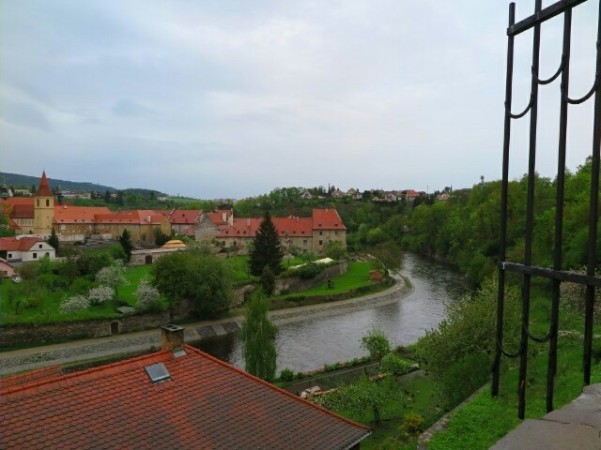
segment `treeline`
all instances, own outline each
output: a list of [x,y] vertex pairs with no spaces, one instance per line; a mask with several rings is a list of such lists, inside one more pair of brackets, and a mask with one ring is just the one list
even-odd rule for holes
[[[403,236],[402,244],[405,249],[449,263],[465,273],[471,282],[478,284],[495,269],[499,254],[501,181],[479,183],[468,190],[454,192],[448,201],[439,201],[429,205],[422,204],[414,209],[407,219],[408,232]],[[591,170],[591,160],[587,161],[574,172],[567,174],[565,185],[565,201],[563,227],[563,268],[568,269],[578,268],[586,264]],[[536,176],[534,210],[534,235],[532,251],[533,264],[549,267],[553,265],[556,180]],[[523,262],[525,245],[527,184],[527,179],[525,175],[522,179],[510,182],[508,192],[508,238],[507,261]],[[601,246],[597,244],[597,254],[601,257]]]

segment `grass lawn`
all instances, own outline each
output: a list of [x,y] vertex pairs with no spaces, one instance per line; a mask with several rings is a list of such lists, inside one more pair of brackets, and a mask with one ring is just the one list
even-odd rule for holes
[[333,288],[328,288],[326,280],[315,287],[299,293],[293,293],[276,297],[274,299],[284,299],[301,295],[308,297],[312,296],[331,295],[345,293],[365,286],[369,286],[373,284],[369,278],[369,273],[372,268],[371,262],[349,262],[348,267],[348,271],[344,274],[332,280],[333,284]]

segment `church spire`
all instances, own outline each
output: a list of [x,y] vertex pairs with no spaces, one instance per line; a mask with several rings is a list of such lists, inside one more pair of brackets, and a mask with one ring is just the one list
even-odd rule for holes
[[48,182],[45,172],[44,170],[42,176],[36,196],[41,197],[52,197],[53,193],[50,188]]

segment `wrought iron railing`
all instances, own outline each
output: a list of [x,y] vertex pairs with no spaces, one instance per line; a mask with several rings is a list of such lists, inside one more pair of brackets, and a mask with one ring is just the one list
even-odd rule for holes
[[[557,360],[560,283],[567,281],[586,285],[583,364],[584,384],[590,384],[593,334],[593,308],[595,300],[595,287],[601,287],[601,279],[595,276],[599,193],[599,181],[601,134],[601,0],[599,0],[599,13],[596,50],[596,66],[593,86],[583,98],[573,99],[569,97],[570,56],[572,25],[572,9],[588,0],[562,0],[542,9],[542,0],[535,0],[535,14],[515,23],[515,2],[509,5],[509,14],[505,109],[501,203],[501,211],[496,351],[493,369],[492,396],[499,395],[500,365],[503,356],[520,359],[518,394],[518,416],[523,419],[525,414],[528,354],[528,341],[549,342],[547,376],[546,403],[547,412],[553,410],[553,398]],[[583,103],[594,96],[593,134],[591,159],[592,167],[590,194],[587,268],[586,275],[562,270],[562,253],[567,130],[569,106]],[[534,209],[536,166],[538,103],[538,86],[553,83],[559,76],[561,97],[559,113],[559,137],[556,186],[556,206],[555,229],[552,269],[533,265],[532,251],[534,232]],[[506,261],[508,211],[508,195],[511,122],[528,115],[530,120],[526,210],[525,246],[523,263]],[[533,28],[533,37],[530,98],[525,109],[518,113],[512,113],[512,99],[514,48],[514,40],[517,35]],[[522,304],[520,344],[516,352],[509,352],[504,347],[503,329],[507,272],[514,272],[522,275]],[[555,74],[547,79],[539,79],[540,44],[542,24],[548,20],[563,13],[563,38],[561,62]],[[530,328],[530,306],[532,277],[548,278],[552,281],[551,314],[548,332],[543,336],[532,335]]]

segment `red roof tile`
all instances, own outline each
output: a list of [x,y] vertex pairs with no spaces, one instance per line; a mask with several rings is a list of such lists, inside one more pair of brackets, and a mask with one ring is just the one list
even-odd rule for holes
[[231,210],[218,210],[214,212],[207,213],[207,215],[211,220],[211,221],[217,225],[224,225],[228,223],[229,218],[233,215],[233,211]]
[[193,224],[197,223],[202,212],[202,210],[175,210],[170,214],[169,219],[171,224],[181,225],[188,224]]
[[341,219],[336,209],[313,209],[313,229],[345,230],[346,228]]
[[7,251],[27,251],[31,249],[36,243],[41,242],[45,242],[44,240],[38,237],[27,237],[15,238],[17,237],[4,237],[0,238],[0,250]]
[[[171,351],[165,350],[118,363],[19,386],[3,386],[0,390],[0,420],[2,424],[0,449],[88,448],[133,448],[266,449],[348,449],[370,433],[368,428],[338,416],[186,345],[186,356],[174,357]],[[162,362],[170,375],[170,380],[153,384],[144,367]]]
[[33,203],[29,204],[30,205],[24,204],[17,204],[13,206],[9,216],[14,219],[30,219],[34,218],[34,207]]
[[84,223],[91,224],[95,222],[95,216],[101,214],[111,214],[111,211],[106,207],[76,207],[65,205],[61,206],[56,204],[54,210],[55,213],[54,218],[54,222],[58,224],[65,223]]
[[52,191],[49,186],[45,171],[43,171],[43,172],[39,186],[36,196],[48,197],[52,197],[54,195]]

